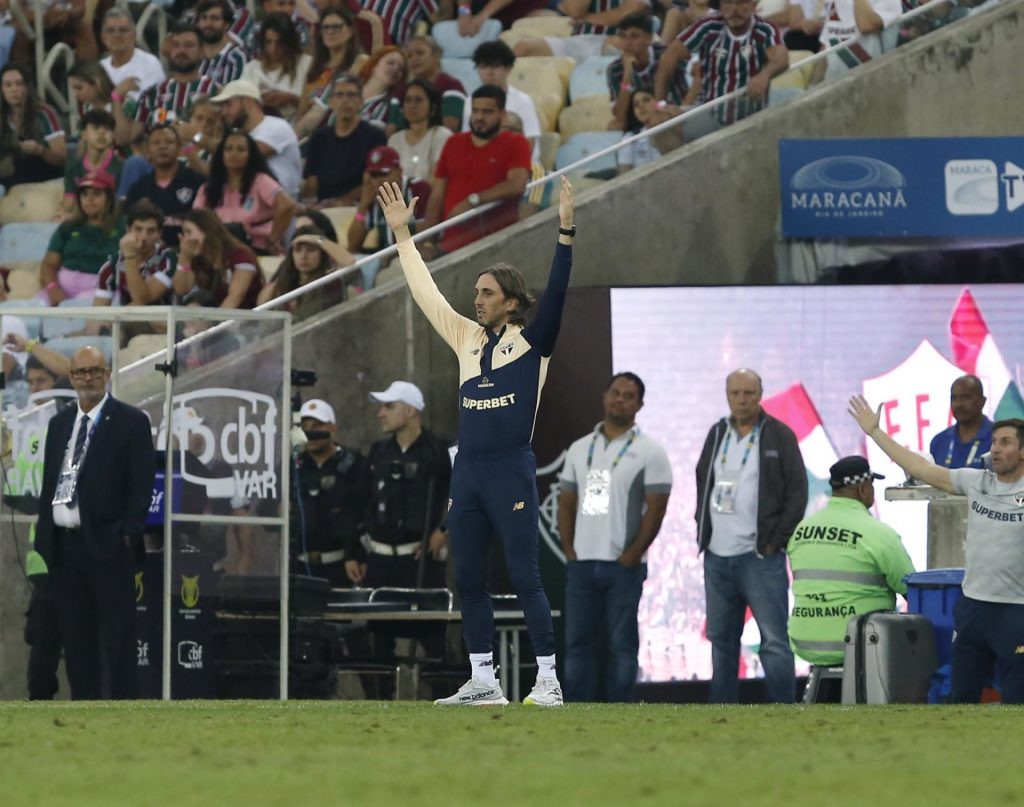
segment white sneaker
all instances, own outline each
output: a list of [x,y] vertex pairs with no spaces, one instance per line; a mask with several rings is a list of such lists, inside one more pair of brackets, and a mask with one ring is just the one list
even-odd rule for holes
[[533,689],[522,702],[526,705],[546,707],[559,707],[563,705],[563,697],[559,682],[555,678],[538,677]]
[[501,706],[508,705],[508,701],[504,696],[499,684],[490,685],[471,677],[455,694],[447,698],[434,700],[434,704],[441,706]]

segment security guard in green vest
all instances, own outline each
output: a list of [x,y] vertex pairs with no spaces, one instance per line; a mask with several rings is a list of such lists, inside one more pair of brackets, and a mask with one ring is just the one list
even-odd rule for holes
[[874,479],[884,478],[870,470],[867,459],[849,455],[830,467],[831,499],[826,507],[801,522],[796,528],[787,547],[793,578],[794,605],[788,627],[791,646],[796,654],[814,665],[832,666],[843,664],[847,624],[853,618],[866,612],[895,610],[895,593],[905,594],[908,589],[902,578],[915,570],[897,532],[870,516],[869,510],[874,504]]
[[[29,648],[29,658],[27,676],[29,700],[51,700],[57,693],[59,684],[57,673],[61,655],[61,645],[58,632],[55,605],[47,565],[41,556],[32,547],[26,557],[26,575],[32,591],[25,624],[24,638]],[[30,527],[30,542],[34,546],[35,534],[35,524]]]

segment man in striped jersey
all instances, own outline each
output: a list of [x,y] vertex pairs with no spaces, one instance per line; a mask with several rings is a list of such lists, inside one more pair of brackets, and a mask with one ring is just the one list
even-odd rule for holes
[[223,85],[240,78],[248,58],[248,54],[240,44],[229,35],[235,11],[229,0],[202,0],[196,7],[197,21],[201,36],[204,57],[199,69],[201,74],[211,77],[219,84]]
[[437,0],[364,0],[363,9],[377,14],[383,22],[385,30],[395,44],[404,45],[409,41],[417,25],[422,21],[434,22],[439,4]]
[[202,58],[200,31],[194,26],[181,23],[170,37],[170,77],[155,85],[141,95],[135,114],[135,130],[133,137],[137,136],[144,130],[171,121],[177,122],[187,118],[194,100],[199,97],[214,95],[220,87],[210,76],[201,74],[199,69]]
[[119,243],[120,250],[102,266],[97,277],[97,286],[93,300],[93,306],[160,304],[169,294],[176,263],[175,252],[160,242],[164,219],[163,213],[149,199],[141,199],[128,210],[128,230]]
[[[766,103],[771,79],[788,68],[788,51],[782,43],[778,28],[754,14],[755,0],[722,0],[719,11],[712,11],[688,27],[669,46],[659,63],[655,81],[655,99],[664,100],[679,61],[687,61],[695,54],[701,63],[702,79],[699,103],[706,103],[742,88],[746,88],[745,98],[732,99],[709,116],[700,135],[721,125],[727,125],[763,108]],[[693,139],[693,129],[687,137]]]
[[514,49],[516,56],[548,56],[571,57],[579,63],[589,57],[601,55],[608,37],[616,33],[619,22],[628,15],[635,12],[650,12],[650,3],[646,0],[563,0],[558,6],[559,11],[573,19],[572,37],[528,37],[516,43]]

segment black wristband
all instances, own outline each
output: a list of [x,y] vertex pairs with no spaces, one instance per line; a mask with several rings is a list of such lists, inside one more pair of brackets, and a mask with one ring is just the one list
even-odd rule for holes
[[570,228],[559,227],[559,234],[564,236],[575,237],[576,233],[576,225],[574,225]]

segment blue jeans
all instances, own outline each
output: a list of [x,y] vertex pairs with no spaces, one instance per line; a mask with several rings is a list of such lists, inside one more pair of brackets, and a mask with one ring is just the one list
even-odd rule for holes
[[638,608],[647,571],[646,563],[627,568],[614,561],[575,561],[567,563],[566,610],[566,656],[564,690],[566,700],[578,702],[594,701],[598,666],[597,649],[602,630],[606,632],[608,648],[606,671],[606,699],[610,702],[631,702],[638,675],[639,636],[637,620]]
[[737,703],[739,693],[738,671],[741,639],[746,607],[750,606],[761,634],[759,656],[764,669],[768,700],[777,703],[793,703],[795,698],[795,678],[794,659],[787,635],[788,605],[788,580],[785,555],[782,551],[761,558],[754,552],[724,558],[706,550],[704,558],[707,622],[707,637],[712,644],[713,675],[710,690],[710,703]]

